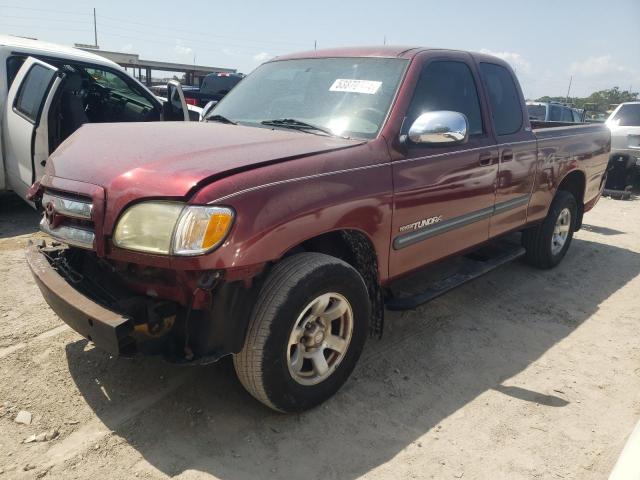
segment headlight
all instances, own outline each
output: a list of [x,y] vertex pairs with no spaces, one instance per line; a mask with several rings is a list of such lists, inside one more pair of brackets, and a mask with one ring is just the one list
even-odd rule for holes
[[226,207],[204,206],[187,206],[182,203],[163,201],[151,201],[135,205],[126,210],[116,226],[113,239],[115,245],[122,248],[139,251],[162,254],[195,255],[205,253],[220,245],[229,231],[233,222],[234,215],[232,210]]

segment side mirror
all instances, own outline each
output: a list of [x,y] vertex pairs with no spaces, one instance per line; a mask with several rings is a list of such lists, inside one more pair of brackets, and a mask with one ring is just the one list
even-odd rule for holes
[[218,101],[214,100],[212,100],[207,103],[204,107],[201,113],[201,120],[206,118],[208,114],[212,111],[215,106],[217,105]]
[[414,121],[409,130],[408,138],[412,143],[419,144],[452,144],[463,143],[468,140],[468,121],[466,116],[462,113],[450,111],[433,111],[422,114]]
[[177,121],[188,121],[190,120],[188,107],[184,95],[182,88],[179,82],[175,80],[170,80],[167,85],[167,97],[164,106],[164,120]]

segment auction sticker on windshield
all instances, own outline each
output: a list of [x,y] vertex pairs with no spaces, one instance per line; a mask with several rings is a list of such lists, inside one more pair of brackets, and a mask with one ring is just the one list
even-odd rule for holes
[[366,94],[376,94],[383,82],[376,81],[353,79],[336,79],[329,89],[330,91],[341,92],[361,93]]

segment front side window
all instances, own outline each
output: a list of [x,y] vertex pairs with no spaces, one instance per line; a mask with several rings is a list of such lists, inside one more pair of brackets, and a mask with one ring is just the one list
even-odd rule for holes
[[14,106],[21,113],[33,122],[36,122],[39,110],[44,101],[48,89],[55,74],[55,71],[38,64],[34,64],[25,77],[17,95]]
[[316,59],[299,59],[268,62],[258,68],[234,87],[211,112],[210,116],[221,116],[240,124],[263,127],[274,120],[293,120],[320,127],[338,135],[367,139],[375,137],[384,122],[407,64],[407,60],[395,58],[320,58]]
[[424,67],[417,85],[404,125],[410,125],[423,113],[431,111],[440,111],[445,110],[458,112],[463,114],[467,117],[469,124],[469,135],[483,134],[483,128],[480,104],[474,79],[471,71],[465,63],[456,61],[433,61]]
[[620,108],[613,118],[612,121],[619,126],[640,126],[640,104],[624,104]]
[[153,108],[153,104],[143,95],[138,91],[134,89],[118,75],[112,72],[96,68],[84,68],[86,74],[90,77],[91,81],[101,87],[107,92],[113,92],[122,97],[124,97],[129,100],[132,100],[149,108]]
[[549,121],[561,121],[561,109],[559,106],[555,105],[550,105],[549,110]]
[[519,131],[522,125],[522,114],[520,96],[512,75],[507,69],[499,65],[488,63],[481,63],[480,67],[488,92],[494,126],[497,136],[506,135],[515,133]]

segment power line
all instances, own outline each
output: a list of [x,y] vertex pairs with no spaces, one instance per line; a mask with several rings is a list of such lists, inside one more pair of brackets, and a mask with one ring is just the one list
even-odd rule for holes
[[[3,24],[3,27],[12,28],[18,28],[22,29],[27,28],[29,27],[24,25],[19,25]],[[93,30],[89,29],[83,29],[65,28],[65,31],[82,32],[90,32]],[[36,28],[40,29],[44,29],[60,31],[60,27],[52,26],[39,26]]]
[[[179,33],[185,33],[189,35],[195,35],[204,36],[208,38],[226,38],[237,39],[237,36],[232,36],[215,34],[194,32],[193,29],[185,30],[173,27],[153,25],[154,29],[168,30],[172,30]],[[141,26],[149,28],[151,26],[147,23],[144,23],[102,15],[100,15],[100,20],[105,19],[109,22],[110,21],[118,22],[118,24],[125,23]],[[295,46],[300,46],[304,43],[273,40],[260,40],[261,43],[281,44]],[[117,26],[120,28],[126,28],[119,25]],[[158,35],[155,31],[153,35]],[[139,32],[139,29],[135,30]]]
[[[153,29],[153,37],[162,37],[176,39],[176,35],[158,32],[157,30],[172,30],[180,34],[181,40],[186,40],[195,43],[201,43],[203,39],[210,40],[213,38],[223,39],[238,40],[238,37],[196,32],[192,30],[187,31],[170,27],[166,27],[155,25],[151,26],[148,24],[126,20],[108,16],[100,15],[101,23],[111,29],[128,32],[141,33],[139,26]],[[259,49],[267,47],[283,49],[285,45],[298,48],[304,48],[306,45],[302,43],[298,43],[279,41],[271,41],[267,40],[258,42],[230,43],[220,43],[224,46]],[[7,15],[3,17],[18,20],[24,20],[32,22],[36,21],[69,23],[86,25],[88,21],[76,19],[66,19],[47,17],[49,18]],[[139,27],[137,28],[130,27],[121,25],[121,23],[128,23]],[[94,19],[94,40],[97,35]],[[49,25],[48,27],[36,26],[40,28],[52,29]],[[148,42],[148,38],[137,38]],[[31,27],[35,25],[31,24],[23,27]]]
[[60,13],[72,15],[83,15],[87,16],[91,13],[85,13],[74,11],[65,11],[48,9],[44,9],[28,7],[24,7],[9,5],[1,4],[0,8],[4,8],[21,10],[38,11],[50,13]]
[[3,18],[7,18],[20,20],[24,20],[33,21],[33,20],[40,21],[45,21],[49,22],[49,21],[69,23],[77,23],[86,24],[87,22],[83,20],[68,19],[50,18],[38,18],[18,16],[7,15],[3,15],[2,19]]

